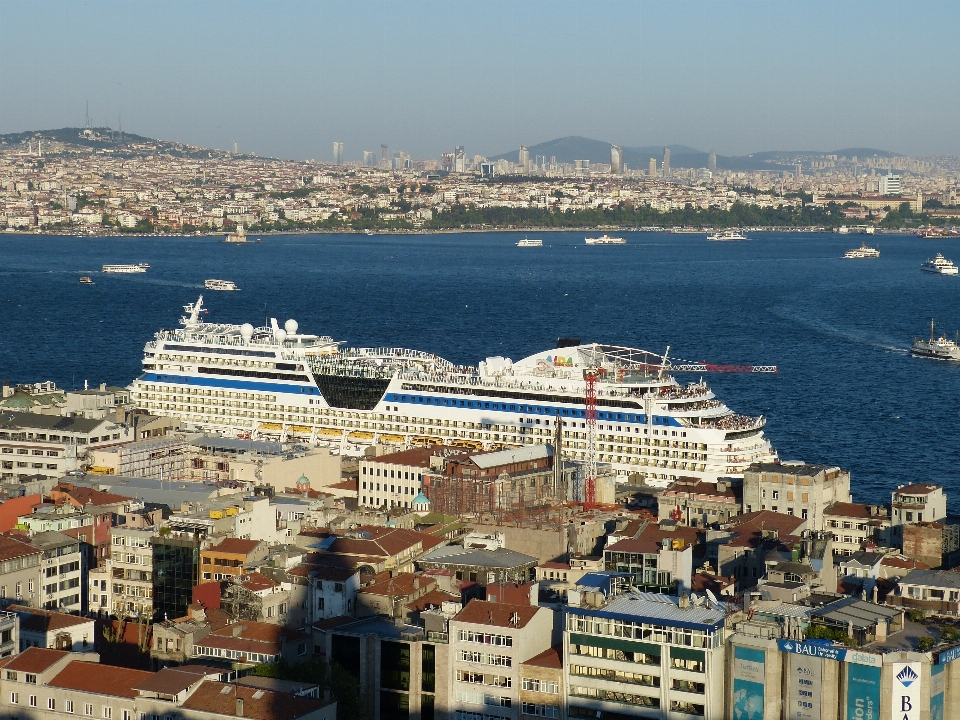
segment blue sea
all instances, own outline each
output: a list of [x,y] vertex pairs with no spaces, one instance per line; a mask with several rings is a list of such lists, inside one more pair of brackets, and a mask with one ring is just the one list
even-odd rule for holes
[[[708,243],[703,236],[628,232],[626,246],[584,246],[584,232],[542,233],[543,248],[516,248],[517,233],[475,233],[424,235],[265,235],[262,242],[232,247],[215,238],[0,236],[0,377],[15,382],[53,381],[67,389],[102,383],[126,385],[139,373],[143,346],[157,329],[175,327],[185,305],[203,293],[210,321],[262,323],[265,317],[296,318],[302,331],[330,335],[351,345],[412,347],[469,365],[494,354],[518,358],[553,347],[558,336],[636,347],[694,362],[779,365],[778,375],[714,374],[706,377],[723,401],[739,412],[768,417],[767,434],[783,459],[835,464],[852,471],[855,500],[881,503],[898,484],[928,480],[946,485],[955,510],[960,504],[960,365],[910,357],[911,338],[928,334],[931,316],[952,337],[960,325],[960,278],[923,274],[919,264],[938,251],[960,263],[960,239],[929,240],[905,235],[867,238],[883,254],[877,260],[843,260],[844,250],[860,245],[861,235],[752,233],[743,243]],[[102,263],[150,263],[144,275],[102,275]],[[203,291],[204,278],[232,279],[242,290],[234,294]],[[91,275],[94,286],[79,285],[80,275]]]

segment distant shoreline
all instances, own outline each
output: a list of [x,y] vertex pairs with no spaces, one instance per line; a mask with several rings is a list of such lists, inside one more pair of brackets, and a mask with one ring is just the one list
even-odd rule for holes
[[[602,232],[625,232],[651,234],[684,235],[706,235],[717,229],[618,227],[601,226],[597,227],[578,227],[560,228],[556,227],[502,228],[408,229],[375,230],[335,229],[314,229],[272,230],[250,233],[251,241],[233,244],[256,244],[256,237],[307,235],[345,235],[382,236],[505,233],[524,234],[537,233],[580,232],[588,234]],[[112,237],[119,238],[225,238],[228,232],[208,233],[126,233],[92,232],[87,233],[38,231],[24,232],[7,228],[0,236],[37,236],[87,238]],[[759,226],[738,228],[744,232],[755,232],[789,234],[839,234],[835,228],[823,227],[798,227]],[[875,235],[913,235],[915,231],[897,228],[889,229],[876,228]],[[850,231],[848,235],[866,235],[859,231]]]

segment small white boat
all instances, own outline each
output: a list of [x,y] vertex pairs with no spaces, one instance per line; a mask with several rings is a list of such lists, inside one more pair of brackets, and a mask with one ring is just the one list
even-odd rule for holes
[[934,320],[931,318],[930,334],[929,341],[915,338],[911,346],[911,353],[918,356],[944,360],[960,361],[960,331],[956,337],[952,342],[944,335],[937,339],[935,337],[935,329]]
[[146,263],[141,263],[137,264],[106,264],[102,266],[102,273],[132,274],[137,273],[145,273],[150,267],[150,265]]
[[865,246],[867,245],[863,242],[860,248],[852,249],[847,251],[844,256],[845,258],[850,259],[879,258],[880,254],[879,250]]
[[731,230],[718,231],[707,235],[707,241],[733,241],[748,240],[747,236],[738,230],[729,229]]
[[584,239],[587,245],[619,245],[626,244],[626,240],[624,238],[614,237],[605,234],[598,238],[592,238],[588,237]]
[[220,291],[235,291],[239,290],[235,283],[231,281],[218,279],[206,279],[204,285],[205,289]]
[[88,276],[81,276],[79,279],[79,283],[82,284],[90,285],[95,284],[93,280]]
[[519,247],[542,247],[543,244],[541,239],[531,239],[525,238],[515,243]]
[[937,253],[936,257],[932,260],[928,260],[921,264],[922,271],[945,275],[958,275],[958,268],[951,260],[947,259],[941,254]]

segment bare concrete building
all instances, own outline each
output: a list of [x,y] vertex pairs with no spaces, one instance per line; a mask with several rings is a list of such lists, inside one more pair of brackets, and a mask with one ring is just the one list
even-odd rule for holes
[[824,530],[824,513],[827,507],[836,502],[848,503],[852,501],[850,490],[850,474],[837,467],[800,463],[764,463],[752,465],[744,474],[743,487],[743,511],[747,513],[768,510],[778,513],[796,516],[806,521],[807,530]]

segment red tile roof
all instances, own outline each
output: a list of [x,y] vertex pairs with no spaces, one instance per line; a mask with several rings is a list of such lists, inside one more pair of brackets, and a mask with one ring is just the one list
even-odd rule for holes
[[361,593],[394,597],[407,597],[427,588],[432,588],[436,583],[435,579],[412,573],[400,573],[393,577],[386,577],[378,576],[375,582],[360,589]]
[[183,704],[184,708],[211,713],[226,717],[236,717],[236,701],[238,697],[243,698],[243,717],[258,720],[293,720],[315,712],[328,704],[316,699],[295,696],[258,688],[208,681],[201,684]]
[[251,552],[262,542],[258,540],[234,538],[229,537],[223,539],[219,544],[210,547],[206,552],[215,553],[225,553],[236,554],[246,556]]
[[411,602],[405,605],[410,611],[419,612],[433,607],[440,608],[443,602],[460,602],[462,598],[458,595],[449,593],[438,589],[433,589]]
[[622,540],[606,548],[604,552],[623,552],[657,554],[662,548],[663,539],[682,541],[684,548],[696,545],[699,539],[701,531],[691,527],[678,526],[669,531],[651,522],[636,537]]
[[882,514],[871,514],[870,508],[877,506],[866,504],[838,502],[830,505],[824,511],[824,515],[879,520],[887,519],[886,511],[881,508]]
[[932,493],[941,488],[940,486],[934,484],[924,483],[920,483],[916,484],[912,484],[901,487],[894,490],[894,494],[911,495],[923,495]]
[[93,622],[91,619],[68,614],[31,608],[15,604],[7,607],[7,611],[16,612],[20,617],[20,630],[29,630],[37,632],[51,632],[74,626]]
[[522,663],[524,665],[528,665],[560,670],[562,667],[562,646],[557,645],[550,648]]
[[122,667],[96,664],[83,661],[74,661],[67,664],[65,668],[47,683],[51,686],[86,692],[103,694],[117,697],[136,698],[139,694],[135,688],[152,677],[154,673]]
[[0,561],[4,561],[20,557],[42,553],[41,549],[26,542],[21,541],[5,535],[0,535]]
[[[540,608],[536,606],[502,604],[473,599],[468,604],[453,620],[459,622],[507,628],[524,628],[536,614]],[[516,615],[517,623],[512,623],[511,619]]]
[[41,673],[70,653],[65,651],[36,647],[30,647],[15,657],[11,662],[6,665],[5,669],[31,673]]

